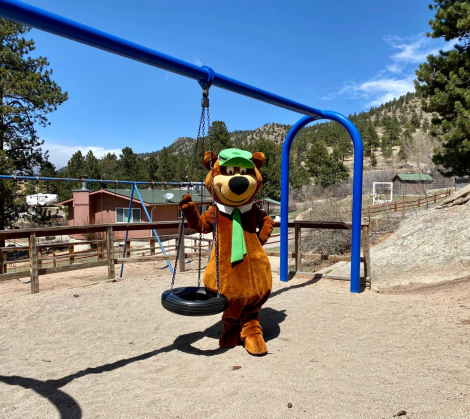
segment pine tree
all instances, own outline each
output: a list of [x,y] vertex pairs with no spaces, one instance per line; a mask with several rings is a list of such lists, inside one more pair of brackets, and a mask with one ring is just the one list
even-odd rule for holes
[[69,161],[68,160],[67,166],[68,172],[68,176],[72,178],[81,178],[85,173],[85,159],[82,154],[80,150],[78,150],[78,151],[74,153]]
[[138,155],[133,152],[132,148],[126,146],[119,157],[118,165],[121,177],[121,180],[138,181],[145,181],[144,176],[144,168],[143,161]]
[[448,51],[440,51],[438,55],[430,55],[425,63],[421,64],[416,72],[418,77],[415,82],[416,90],[422,97],[422,106],[424,111],[439,114],[432,121],[434,128],[431,133],[438,136],[441,142],[441,148],[434,155],[433,162],[442,167],[441,172],[444,176],[459,176],[470,175],[470,55],[470,6],[468,1],[458,0],[454,1],[444,0],[434,0],[435,4],[429,7],[436,11],[435,19],[429,22],[433,31],[427,35],[433,38],[443,38],[447,41],[457,40],[458,44]]
[[[92,151],[90,150],[85,157],[84,162],[84,174],[86,174],[87,178],[92,179],[101,179],[101,174],[100,165],[98,159],[94,155]],[[97,183],[90,183],[86,186],[91,190],[96,190],[100,188],[100,185]]]
[[[158,156],[158,169],[157,174],[160,181],[166,182],[175,181],[175,166],[173,157],[170,156],[166,147],[164,147],[160,152]],[[193,182],[197,180],[192,179]]]
[[370,165],[373,169],[374,168],[376,167],[378,163],[376,154],[373,152],[371,152],[370,157]]
[[[40,171],[44,163],[48,158],[47,153],[40,148],[43,143],[39,138],[36,129],[36,124],[44,127],[48,125],[47,114],[53,111],[67,99],[67,94],[62,92],[60,87],[51,79],[52,70],[48,69],[49,63],[45,57],[32,58],[27,55],[35,49],[34,40],[26,40],[22,35],[29,32],[30,28],[8,20],[0,18],[0,115],[0,172],[6,174],[17,174],[32,175],[35,170]],[[0,230],[4,229],[14,221],[12,182],[0,180]],[[5,244],[0,240],[0,247]]]
[[144,169],[146,173],[146,177],[151,181],[154,182],[158,181],[158,162],[157,158],[153,155],[148,156],[144,161]]
[[315,178],[315,183],[324,187],[332,186],[333,185],[349,178],[349,172],[342,162],[335,159],[328,153],[325,142],[315,142],[310,148],[307,154],[307,159],[306,166],[311,176]]

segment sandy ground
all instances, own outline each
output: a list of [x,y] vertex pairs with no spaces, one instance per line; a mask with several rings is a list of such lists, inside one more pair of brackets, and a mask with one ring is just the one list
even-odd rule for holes
[[[359,294],[349,294],[348,283],[296,278],[283,285],[275,275],[273,296],[260,313],[270,354],[260,358],[250,356],[241,346],[228,350],[219,349],[217,340],[222,330],[219,316],[192,318],[175,316],[160,306],[160,295],[169,285],[169,274],[155,276],[155,270],[147,271],[148,275],[73,289],[63,289],[1,301],[0,306],[2,344],[0,348],[0,418],[333,418],[391,418],[404,409],[408,418],[469,418],[470,414],[470,302],[470,281],[463,281],[426,288],[408,288],[385,294],[369,291]],[[179,285],[189,285],[195,281],[194,273],[180,275]]]

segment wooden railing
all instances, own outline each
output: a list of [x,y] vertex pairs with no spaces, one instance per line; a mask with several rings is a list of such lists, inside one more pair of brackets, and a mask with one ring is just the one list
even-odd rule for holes
[[[6,247],[0,248],[0,259],[1,263],[0,282],[23,277],[30,277],[31,287],[31,293],[39,293],[39,276],[50,274],[103,266],[108,266],[108,279],[115,279],[115,264],[173,260],[177,257],[175,253],[163,255],[156,245],[157,241],[155,237],[132,239],[132,241],[148,241],[150,246],[131,248],[129,241],[125,251],[125,257],[116,254],[115,244],[121,240],[114,240],[114,231],[130,231],[156,229],[175,228],[179,227],[180,222],[127,223],[26,229],[22,230],[0,230],[0,240],[17,239],[28,239],[29,246]],[[302,259],[312,260],[351,261],[350,255],[301,254],[301,229],[351,229],[352,223],[335,222],[295,221],[287,224],[295,229],[295,250],[288,256],[295,259],[295,272],[301,272]],[[97,240],[50,244],[38,244],[38,238],[43,237],[70,235],[83,233],[104,233],[105,240]],[[185,259],[198,256],[198,239],[193,236],[181,241],[178,271],[185,271]],[[362,228],[364,254],[360,261],[364,263],[365,275],[362,279],[363,285],[370,286],[371,271],[370,266],[369,231],[369,223],[363,223]],[[14,260],[7,260],[8,252],[19,251],[28,249],[28,259]],[[68,246],[68,252],[58,254],[54,252],[51,256],[43,256],[43,249],[64,248]],[[203,246],[202,255],[206,257],[210,254],[209,250],[212,240],[203,238]],[[17,268],[19,263],[25,263],[21,267],[30,269],[11,273],[7,267],[15,263]],[[84,245],[96,245],[96,250],[75,251],[75,246]],[[74,263],[79,259],[87,259],[95,257],[96,261],[84,263]],[[333,279],[349,280],[348,276],[324,276]],[[280,256],[280,252],[275,252],[267,250],[267,256]],[[161,236],[162,240],[178,239],[174,236]],[[169,252],[176,248],[167,246],[164,251]],[[142,255],[131,256],[131,252],[142,252]],[[192,246],[185,246],[188,240],[194,241]],[[68,262],[62,266],[57,266],[58,262]],[[150,255],[144,255],[145,251],[150,251]],[[274,225],[279,227],[279,222]]]
[[419,208],[427,204],[434,204],[448,197],[452,194],[450,189],[445,192],[440,194],[435,194],[426,196],[422,196],[410,201],[405,201],[404,197],[401,201],[395,201],[390,203],[370,206],[363,208],[362,212],[363,216],[370,216],[374,214],[386,212],[402,212],[402,215],[404,215],[406,210],[414,208]]
[[[332,222],[310,221],[294,221],[289,223],[289,227],[294,227],[295,231],[294,242],[294,252],[289,253],[288,257],[295,259],[295,269],[293,274],[301,273],[306,274],[315,274],[312,272],[302,272],[302,259],[311,260],[340,261],[351,261],[351,256],[345,255],[313,254],[306,254],[301,252],[302,242],[302,229],[323,229],[352,230],[352,223],[348,222]],[[361,226],[362,234],[363,256],[359,259],[364,265],[364,276],[360,278],[362,285],[370,288],[372,275],[371,271],[370,248],[370,240],[369,222],[363,221]],[[320,274],[316,273],[316,277],[321,277],[340,280],[350,280],[349,275],[340,275]],[[266,250],[267,256],[280,256],[280,252],[275,252]]]

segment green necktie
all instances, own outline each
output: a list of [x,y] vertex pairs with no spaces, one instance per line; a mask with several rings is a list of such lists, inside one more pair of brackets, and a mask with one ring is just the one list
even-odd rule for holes
[[233,213],[232,236],[231,262],[232,263],[236,262],[241,261],[246,253],[246,247],[244,237],[239,208],[234,208]]

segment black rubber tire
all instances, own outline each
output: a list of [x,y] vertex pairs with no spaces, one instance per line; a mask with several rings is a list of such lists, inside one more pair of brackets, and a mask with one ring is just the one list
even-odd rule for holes
[[185,316],[208,316],[221,313],[228,308],[228,301],[223,295],[217,297],[217,294],[208,291],[203,287],[183,287],[165,291],[162,295],[161,300],[162,306],[167,310],[173,313]]

